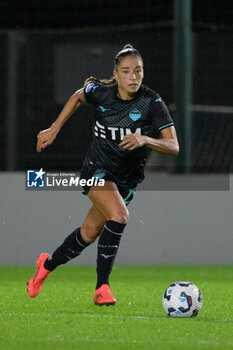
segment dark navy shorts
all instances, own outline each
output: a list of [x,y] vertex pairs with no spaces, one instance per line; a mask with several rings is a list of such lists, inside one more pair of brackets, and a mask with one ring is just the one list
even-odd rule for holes
[[[136,191],[136,185],[129,188],[122,185],[118,179],[110,172],[102,169],[96,168],[96,166],[89,165],[87,166],[84,165],[81,170],[80,178],[82,179],[86,179],[87,180],[92,178],[103,179],[106,181],[111,181],[115,183],[118,189],[118,190],[127,206],[130,203],[133,198]],[[86,196],[93,185],[85,185],[87,186],[83,186],[83,191],[82,193]],[[100,188],[101,190],[101,185]]]

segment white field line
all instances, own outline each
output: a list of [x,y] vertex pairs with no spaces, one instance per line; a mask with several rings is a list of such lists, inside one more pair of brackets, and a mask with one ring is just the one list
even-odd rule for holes
[[[74,315],[77,314],[83,316],[81,317],[94,318],[116,319],[130,319],[143,320],[164,319],[169,319],[168,315],[161,316],[157,316],[135,315],[123,315],[125,314],[119,315],[110,314],[92,313],[86,313],[80,312],[76,311],[78,312],[70,312]],[[42,316],[35,313],[28,313],[24,312],[22,313],[18,313],[0,312],[1,316],[13,317],[17,316],[34,317],[38,317]],[[67,316],[67,312],[59,312],[61,313],[54,312],[50,312],[45,314],[48,316],[56,316],[63,317]],[[225,319],[220,319],[212,320],[212,322],[232,323],[233,325],[233,319],[229,318],[223,318]],[[176,318],[178,320],[182,318]]]
[[[164,339],[166,340],[158,339],[158,335],[154,335],[155,339],[136,339],[112,338],[114,337],[108,338],[95,338],[87,336],[82,337],[78,337],[78,343],[92,343],[96,344],[100,343],[107,344],[148,344],[152,345],[167,344],[174,344],[174,340]],[[190,345],[195,345],[199,344],[204,345],[210,345],[214,347],[217,346],[232,346],[233,342],[223,341],[224,342],[219,342],[208,340],[204,340],[192,341],[189,336],[188,338],[183,337],[183,339],[176,339],[176,344],[185,345],[183,344]],[[65,337],[57,335],[53,337],[48,337],[36,338],[36,342],[58,342],[68,344],[77,344],[77,338],[73,339],[70,337]],[[28,341],[28,337],[21,337],[17,339],[17,343]]]

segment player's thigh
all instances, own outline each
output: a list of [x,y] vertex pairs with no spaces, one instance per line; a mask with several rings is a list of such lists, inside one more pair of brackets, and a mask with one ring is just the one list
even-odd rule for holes
[[97,207],[103,214],[107,220],[114,220],[123,223],[127,223],[129,215],[128,209],[127,208],[121,195],[118,190],[116,184],[110,181],[106,181],[104,186],[100,188],[101,187],[92,187],[89,192],[88,195],[95,207]]

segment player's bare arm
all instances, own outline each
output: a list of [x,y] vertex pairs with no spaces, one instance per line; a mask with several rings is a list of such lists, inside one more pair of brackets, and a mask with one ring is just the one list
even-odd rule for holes
[[37,152],[40,152],[48,146],[53,143],[58,133],[63,125],[70,117],[79,107],[83,102],[84,101],[84,97],[83,88],[78,90],[70,97],[70,98],[65,105],[58,117],[55,121],[51,126],[50,128],[40,131],[38,135],[37,136]]
[[162,137],[161,139],[155,139],[148,136],[135,134],[126,135],[123,140],[119,145],[122,149],[127,149],[131,151],[139,147],[141,147],[145,145],[150,148],[157,152],[167,154],[174,155],[176,156],[179,152],[179,146],[174,126],[171,126],[161,131]]

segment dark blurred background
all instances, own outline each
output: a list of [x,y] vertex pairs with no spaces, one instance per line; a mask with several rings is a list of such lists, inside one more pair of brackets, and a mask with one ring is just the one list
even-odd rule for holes
[[[23,1],[19,2],[0,0],[0,149],[0,170],[22,170],[43,168],[47,170],[78,170],[91,141],[93,118],[93,107],[89,105],[82,106],[63,127],[55,142],[41,154],[35,153],[37,133],[51,125],[68,99],[83,83],[88,76],[94,75],[98,78],[110,78],[112,73],[114,55],[129,41],[140,51],[144,59],[145,71],[144,82],[161,95],[167,104],[176,123],[178,136],[182,139],[183,132],[177,123],[176,106],[174,99],[174,73],[178,68],[179,62],[174,63],[174,5],[177,0],[124,0],[112,1],[108,0],[62,1]],[[210,0],[192,0],[192,79],[191,83],[190,126],[188,137],[190,145],[190,171],[204,168],[217,173],[219,169],[227,171],[231,170],[233,145],[233,104],[232,100],[233,84],[233,1],[214,2]],[[148,163],[152,165],[176,165],[177,160],[155,154]],[[182,164],[182,151],[178,157],[178,164]]]

